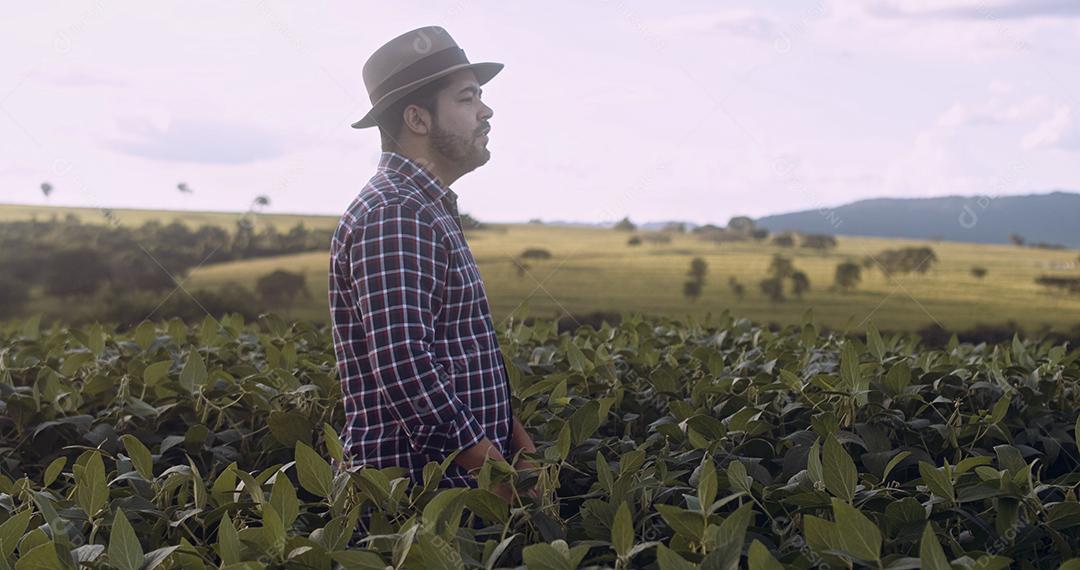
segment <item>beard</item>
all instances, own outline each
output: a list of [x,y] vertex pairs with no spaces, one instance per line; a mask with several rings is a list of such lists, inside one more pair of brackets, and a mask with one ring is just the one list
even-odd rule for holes
[[486,163],[490,157],[490,151],[485,147],[477,142],[479,137],[476,133],[471,136],[462,136],[442,128],[436,119],[433,123],[430,135],[433,150],[449,162],[458,166],[464,171],[470,171]]

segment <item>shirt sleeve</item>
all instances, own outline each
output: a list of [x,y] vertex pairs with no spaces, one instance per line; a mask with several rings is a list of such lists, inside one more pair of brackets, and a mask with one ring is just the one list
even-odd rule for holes
[[486,437],[482,426],[467,407],[456,396],[451,379],[432,352],[436,319],[441,308],[449,259],[447,250],[431,224],[412,208],[398,204],[382,205],[370,212],[351,246],[352,281],[366,333],[368,355],[377,387],[384,403],[411,441],[413,449],[441,459],[453,451],[469,447]]

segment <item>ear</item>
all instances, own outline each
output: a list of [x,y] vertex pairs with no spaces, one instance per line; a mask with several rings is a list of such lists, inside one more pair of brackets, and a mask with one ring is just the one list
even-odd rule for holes
[[431,114],[425,109],[416,105],[409,105],[404,109],[403,124],[404,128],[416,135],[427,135],[431,126]]

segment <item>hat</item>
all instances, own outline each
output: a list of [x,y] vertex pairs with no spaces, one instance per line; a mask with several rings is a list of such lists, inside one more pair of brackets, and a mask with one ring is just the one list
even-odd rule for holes
[[370,56],[363,68],[363,77],[372,105],[371,110],[360,120],[352,124],[355,129],[376,126],[376,118],[389,107],[406,95],[435,80],[463,69],[473,69],[481,86],[496,75],[504,66],[500,63],[488,62],[470,63],[465,54],[444,28],[437,26],[427,26],[404,33],[384,44]]

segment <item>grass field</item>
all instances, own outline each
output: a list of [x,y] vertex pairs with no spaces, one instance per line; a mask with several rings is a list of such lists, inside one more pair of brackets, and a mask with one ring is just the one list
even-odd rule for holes
[[[112,209],[110,214],[123,225],[138,226],[146,222],[155,220],[166,224],[178,220],[194,228],[203,225],[217,225],[230,230],[234,228],[236,223],[246,213],[238,212],[166,211],[162,210]],[[77,216],[82,223],[91,224],[107,224],[109,220],[101,209],[95,208],[64,207],[0,204],[0,222],[26,220],[36,217],[40,220],[50,219],[55,215],[61,219],[70,214]],[[339,218],[332,216],[280,214],[257,214],[256,220],[258,225],[272,225],[281,230],[286,230],[301,222],[310,228],[334,228]]]
[[[974,325],[1014,321],[1033,328],[1046,324],[1058,330],[1080,325],[1080,298],[1046,292],[1032,281],[1036,275],[1070,273],[1053,267],[1075,262],[1076,251],[1049,251],[1006,246],[941,242],[931,243],[940,261],[928,274],[886,278],[878,269],[864,270],[862,284],[851,294],[830,291],[836,264],[848,258],[859,260],[888,248],[924,244],[919,241],[839,237],[839,248],[824,255],[805,250],[752,243],[714,244],[684,234],[664,246],[626,246],[628,234],[604,229],[553,227],[523,224],[469,233],[467,239],[480,265],[495,317],[501,320],[527,299],[531,314],[549,316],[629,309],[646,313],[675,316],[727,309],[759,321],[797,322],[808,307],[813,307],[816,320],[834,328],[860,330],[871,322],[880,329],[915,329],[937,322],[949,329],[966,329]],[[216,286],[233,280],[249,286],[260,276],[278,268],[306,273],[313,300],[291,311],[294,317],[321,319],[326,315],[327,254],[321,252],[216,265],[199,269],[191,274],[192,286]],[[794,258],[795,267],[809,274],[812,288],[801,300],[790,297],[785,303],[773,304],[757,289],[757,282],[765,277],[772,254],[779,252]],[[681,290],[691,259],[697,255],[707,260],[708,271],[702,296],[693,303],[684,297]],[[549,261],[528,260],[529,272],[520,276],[514,259],[528,247],[544,247],[554,255]],[[747,289],[740,303],[726,283],[734,275]],[[970,275],[971,266],[985,266],[989,274],[981,280]]]
[[[726,310],[762,322],[797,323],[808,308],[813,308],[816,321],[839,330],[861,330],[871,323],[883,330],[911,330],[935,323],[957,331],[979,324],[1000,324],[1012,320],[1031,330],[1046,325],[1062,331],[1080,325],[1080,297],[1048,292],[1032,281],[1038,274],[1077,275],[1077,250],[1045,250],[1012,246],[872,238],[838,237],[839,247],[826,253],[747,242],[720,244],[702,241],[691,235],[676,235],[670,244],[627,246],[628,233],[607,229],[560,227],[516,223],[468,233],[467,238],[480,266],[496,320],[501,320],[526,301],[531,315],[559,317],[567,313],[578,315],[594,311],[632,311],[673,316]],[[278,268],[305,273],[312,298],[282,312],[296,318],[326,321],[328,253],[316,252],[211,265],[198,268],[184,281],[185,288],[214,288],[233,281],[251,288],[258,278]],[[908,245],[930,245],[940,261],[928,274],[886,278],[878,268],[864,270],[861,285],[852,293],[831,291],[836,264],[847,259],[858,260],[881,251]],[[794,258],[795,267],[809,275],[812,290],[800,300],[790,296],[785,303],[772,303],[757,289],[775,252]],[[169,221],[175,218],[194,225],[205,223],[233,224],[237,214],[117,210],[123,222],[137,224],[150,219]],[[691,259],[699,255],[709,264],[703,294],[692,303],[681,292]],[[260,223],[292,225],[301,220],[309,226],[337,223],[334,217],[308,216],[260,216]],[[36,211],[41,218],[51,216],[52,209],[0,205],[0,220],[27,217]],[[547,261],[528,260],[529,269],[521,276],[516,262],[525,248],[547,248],[554,256]],[[746,295],[740,302],[726,284],[733,275],[745,286]],[[97,210],[66,209],[88,222],[103,218]],[[969,273],[972,266],[986,267],[988,275],[980,280]]]

